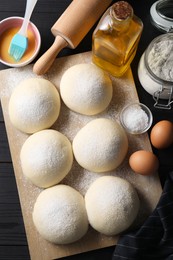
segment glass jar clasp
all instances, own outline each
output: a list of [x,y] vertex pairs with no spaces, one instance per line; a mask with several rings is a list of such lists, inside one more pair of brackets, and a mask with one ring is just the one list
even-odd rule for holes
[[168,28],[167,33],[172,33],[173,31],[173,26],[169,27],[171,28]]
[[[162,109],[171,109],[171,103],[173,103],[172,96],[173,98],[173,87],[167,87],[161,86],[161,87],[158,91],[154,92],[153,97],[153,98],[155,101],[154,107]],[[169,98],[165,99],[165,96]]]

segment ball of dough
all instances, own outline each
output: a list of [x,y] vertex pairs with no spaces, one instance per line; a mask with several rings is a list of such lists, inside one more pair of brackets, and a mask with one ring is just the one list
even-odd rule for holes
[[68,173],[72,167],[73,159],[72,147],[70,142],[66,136],[55,130],[47,129],[49,130],[43,130],[33,134],[26,140],[22,147],[20,155],[22,169],[25,176],[29,179],[37,186],[45,188],[56,184],[60,182]]
[[91,185],[86,193],[85,198],[86,208],[89,221],[90,225],[96,230],[101,233],[109,236],[116,235],[130,227],[136,217],[139,210],[140,205],[138,196],[136,191],[130,183],[122,178],[110,176],[104,176],[99,178],[94,182]]
[[23,132],[28,133],[32,133],[51,127],[57,119],[59,115],[60,109],[60,99],[59,94],[57,90],[53,84],[49,81],[45,79],[39,78],[31,78],[23,81],[15,88],[10,98],[9,105],[9,116],[12,123],[16,128]]
[[35,203],[33,211],[33,221],[36,228],[42,237],[52,243],[59,244],[67,244],[72,243],[78,240],[83,237],[86,233],[88,229],[88,220],[84,203],[84,199],[80,193],[71,187],[66,185],[58,185],[53,187],[52,187],[45,190],[40,193]]
[[100,118],[91,121],[80,130],[75,137],[73,141],[73,149],[74,155],[78,163],[84,168],[90,171],[97,172],[105,172],[110,171],[116,168],[121,164],[124,159],[127,152],[128,146],[128,140],[124,130],[118,123],[109,119]]
[[107,73],[93,64],[78,64],[69,68],[63,75],[60,84],[60,93],[63,100],[67,107],[76,112],[86,115],[94,115],[99,113],[106,109],[110,102],[112,98],[112,83]]

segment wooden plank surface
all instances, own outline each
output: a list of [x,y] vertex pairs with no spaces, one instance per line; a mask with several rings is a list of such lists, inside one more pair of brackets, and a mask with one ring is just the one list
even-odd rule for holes
[[[11,69],[0,72],[0,76],[4,84],[0,83],[1,97],[4,118],[14,167],[16,180],[23,214],[26,232],[31,256],[33,260],[42,259],[53,259],[75,254],[99,248],[110,246],[115,244],[117,240],[117,237],[105,237],[90,229],[86,236],[78,242],[71,245],[61,246],[51,244],[44,240],[37,232],[33,224],[31,215],[33,206],[36,198],[40,192],[40,190],[25,179],[22,173],[19,157],[21,147],[28,136],[15,129],[10,122],[8,112],[8,102],[13,89],[23,78],[27,78],[36,76],[32,74],[32,64],[23,69]],[[160,182],[157,174],[149,177],[140,176],[130,172],[126,159],[122,166],[113,173],[116,175],[128,179],[133,184],[137,190],[141,201],[141,207],[138,221],[140,222],[148,216],[154,208],[160,196],[161,190]],[[131,71],[130,69],[121,79],[112,78],[114,90],[114,96],[111,104],[108,110],[99,116],[107,117],[107,116],[118,120],[118,114],[124,105],[132,101],[138,100],[138,98]],[[84,53],[57,59],[55,65],[45,77],[52,81],[58,89],[59,87],[59,83],[62,75],[66,69],[74,64],[85,62],[91,62],[91,52]],[[141,148],[151,150],[151,147],[146,133],[140,136],[136,136],[128,135],[129,141],[129,150],[127,158],[132,151]],[[58,122],[52,128],[63,131],[63,109],[67,109],[63,105],[60,118],[60,124]],[[62,183],[71,184],[67,177]],[[72,125],[68,125],[71,128],[79,129],[79,127]],[[85,120],[78,118],[82,124],[86,123]],[[70,140],[73,136],[68,135],[68,129],[66,133]],[[85,119],[89,121],[95,117]],[[71,113],[71,116],[76,116],[75,113]],[[81,190],[81,193],[86,191]]]
[[11,162],[11,157],[8,144],[7,136],[5,128],[3,115],[1,108],[0,111],[0,170],[0,259],[3,260],[9,259],[8,260],[14,259],[12,260],[28,260],[30,259],[27,241],[25,231],[23,220],[23,216],[22,216],[18,193],[16,185],[15,174],[14,176],[13,166]]

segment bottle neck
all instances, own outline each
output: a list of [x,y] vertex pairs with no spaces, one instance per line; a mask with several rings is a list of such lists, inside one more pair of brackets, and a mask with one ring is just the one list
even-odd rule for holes
[[121,29],[123,27],[127,27],[131,20],[133,16],[133,9],[130,4],[124,1],[118,1],[110,7],[110,13],[109,13],[112,20],[112,25],[114,28],[115,26],[117,30],[119,28]]

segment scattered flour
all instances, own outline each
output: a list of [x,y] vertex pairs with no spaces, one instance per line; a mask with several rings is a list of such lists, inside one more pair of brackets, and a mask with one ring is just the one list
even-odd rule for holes
[[[3,87],[0,86],[0,97],[8,97],[13,91],[16,86],[22,81],[26,79],[33,78],[38,78],[42,77],[46,78],[46,76],[39,76],[35,75],[32,71],[32,65],[28,65],[23,68],[18,68],[8,69],[0,72],[1,81],[0,85],[4,85],[5,87],[1,86]],[[7,72],[7,73],[4,72],[8,71]]]
[[[119,114],[124,106],[133,101],[137,100],[137,95],[132,78],[129,70],[122,78],[112,78],[113,84],[113,97],[109,107],[103,112],[96,116],[85,116],[71,111],[62,103],[62,105],[59,118],[52,128],[58,130],[68,137],[71,142],[72,142],[77,132],[91,120],[101,117],[108,118],[114,120],[119,120]],[[146,204],[146,201],[149,201],[152,193],[152,188],[146,193],[142,185],[141,176],[135,176],[128,166],[128,155],[124,162],[114,171],[100,174],[87,171],[78,165],[76,161],[75,161],[71,170],[64,180],[61,183],[68,185],[76,189],[83,195],[85,194],[92,182],[93,182],[98,178],[105,175],[118,176],[126,179],[131,183],[132,183],[139,193],[141,201],[141,205]],[[26,180],[22,174],[19,156],[20,150],[24,142],[28,136],[23,134],[8,124],[9,138],[11,146],[15,146],[15,164],[18,171],[16,173],[16,177],[21,186],[22,200],[22,207],[27,214],[30,221],[30,225],[32,225],[31,216],[32,209],[36,198],[42,190],[36,187]],[[0,72],[1,81],[0,82],[0,94],[5,115],[5,120],[9,121],[8,108],[8,101],[13,90],[22,80],[33,77],[37,77],[32,71],[32,66],[29,65],[24,68],[16,69],[9,69],[8,73],[4,71]],[[64,70],[80,61],[76,58],[69,58],[68,62],[62,65],[62,63],[57,60],[52,70],[43,77],[49,79],[59,90],[59,82]],[[133,151],[144,147],[148,148],[149,142],[146,135],[142,138],[137,136],[128,136],[130,144],[129,147],[129,154]],[[145,179],[145,186],[149,185],[152,186],[155,182],[151,180]],[[155,203],[154,199],[151,203],[151,211]],[[84,62],[90,62],[87,58]],[[147,210],[145,214],[149,214]],[[142,214],[142,220],[144,217]]]
[[[75,136],[79,130],[89,122],[94,119],[102,117],[103,118],[108,118],[114,120],[119,120],[119,115],[122,108],[133,100],[137,99],[136,91],[133,87],[134,82],[131,80],[131,76],[127,73],[121,78],[117,78],[111,77],[113,85],[113,95],[112,100],[108,108],[104,111],[98,115],[92,116],[81,115],[70,110],[62,103],[60,114],[58,119],[52,128],[57,130],[64,134],[72,142]],[[117,175],[120,177],[126,178],[135,185],[138,186],[134,180],[135,177],[131,172],[129,168],[126,163],[124,163],[115,171],[100,174],[87,171],[74,162],[72,169],[65,179],[61,182],[72,187],[76,189],[84,195],[92,182],[101,176],[106,175]],[[5,71],[1,71],[2,80],[0,84],[1,95],[2,99],[9,99],[13,90],[22,80],[27,79],[33,77],[41,77],[35,75],[32,71],[32,64],[24,68],[8,69],[8,73]],[[66,64],[66,68],[62,69],[61,65],[58,61],[55,64],[54,69],[43,77],[49,80],[59,89],[60,80],[64,70],[73,65],[74,65],[74,61]],[[18,145],[18,151],[20,152],[21,147],[28,135],[24,135],[17,130],[13,128],[13,134],[12,139],[15,140]],[[5,112],[5,117],[8,118],[8,110],[6,107]],[[133,141],[129,135],[129,140],[133,145],[134,139]],[[137,145],[143,146],[140,141]],[[85,62],[89,62],[87,58]],[[27,184],[25,182],[25,187]],[[136,143],[135,146],[136,149]]]

